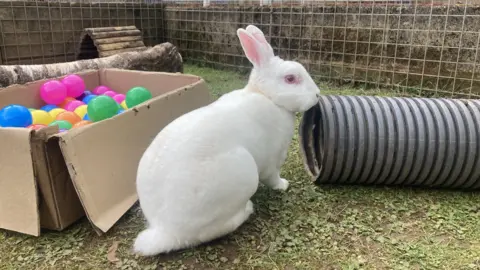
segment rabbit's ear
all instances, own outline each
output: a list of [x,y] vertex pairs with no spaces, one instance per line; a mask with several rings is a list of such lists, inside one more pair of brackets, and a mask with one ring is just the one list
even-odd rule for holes
[[260,29],[253,25],[249,25],[246,27],[246,31],[250,33],[253,37],[265,47],[266,51],[266,53],[269,53],[271,57],[272,55],[273,57],[273,50],[271,46],[266,39],[263,32]]
[[256,67],[260,67],[264,65],[267,61],[269,57],[265,52],[262,45],[248,32],[244,29],[241,28],[237,30],[237,35],[239,39],[243,49],[246,56],[252,64]]

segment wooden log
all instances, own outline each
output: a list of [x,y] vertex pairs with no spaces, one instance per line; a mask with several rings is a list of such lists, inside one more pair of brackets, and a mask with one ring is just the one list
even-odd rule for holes
[[6,65],[0,66],[0,87],[6,87],[13,84],[22,84],[33,81],[49,78],[53,78],[62,76],[73,73],[91,69],[110,68],[116,68],[132,70],[171,72],[183,72],[183,61],[177,47],[172,44],[167,42],[139,51],[125,52],[106,57],[93,59],[83,60],[61,63],[38,65]]

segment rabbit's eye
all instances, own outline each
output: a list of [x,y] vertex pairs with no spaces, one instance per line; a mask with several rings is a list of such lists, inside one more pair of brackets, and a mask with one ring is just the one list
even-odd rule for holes
[[286,82],[290,84],[297,82],[296,81],[296,77],[293,75],[286,75],[285,78],[285,82]]

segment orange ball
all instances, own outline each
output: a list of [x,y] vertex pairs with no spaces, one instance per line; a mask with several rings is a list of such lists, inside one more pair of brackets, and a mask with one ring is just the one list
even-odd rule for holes
[[63,120],[67,121],[73,125],[74,125],[82,120],[78,115],[73,112],[69,111],[66,111],[62,112],[56,116],[55,120]]
[[91,121],[87,120],[83,120],[81,121],[80,121],[74,124],[72,128],[75,128],[88,125],[92,123]]
[[75,98],[69,97],[65,98],[58,106],[59,108],[63,108],[71,101],[75,100]]

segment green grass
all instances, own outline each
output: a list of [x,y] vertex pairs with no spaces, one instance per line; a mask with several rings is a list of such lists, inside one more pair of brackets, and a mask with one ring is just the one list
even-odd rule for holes
[[[134,238],[144,225],[141,212],[136,205],[105,235],[97,237],[85,218],[63,232],[44,232],[42,236],[37,238],[0,230],[0,269],[480,269],[480,195],[471,193],[461,192],[350,186],[338,187],[314,186],[304,171],[298,148],[298,138],[296,134],[282,173],[284,177],[291,180],[291,187],[286,193],[276,192],[261,186],[253,200],[257,212],[237,231],[221,239],[199,247],[172,254],[148,258],[137,257],[130,252]],[[213,94],[217,96],[244,85],[247,77],[233,73],[186,65],[186,72],[202,76],[207,82]],[[388,95],[387,92],[332,88],[322,84],[323,93]],[[119,261],[114,264],[107,259],[108,249],[116,242],[120,243],[116,255]]]

